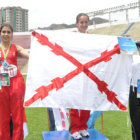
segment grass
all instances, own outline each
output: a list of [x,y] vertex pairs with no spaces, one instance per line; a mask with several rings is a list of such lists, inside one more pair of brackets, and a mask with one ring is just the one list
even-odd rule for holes
[[47,115],[46,108],[26,108],[25,111],[26,111],[26,115],[28,128],[29,134],[26,138],[25,140],[42,140],[42,131],[46,131],[50,130],[48,128],[48,120]]
[[[111,140],[132,140],[131,133],[131,124],[129,120],[129,124],[127,127],[127,120],[128,122],[127,118],[128,116],[127,112],[117,111],[107,111],[103,113],[103,119],[104,131],[104,135]],[[101,118],[99,118],[95,124],[95,128],[101,132]]]
[[[117,111],[107,111],[103,113],[103,119],[104,135],[111,140],[132,140],[131,133],[131,125],[129,120],[129,125],[127,128],[127,112]],[[48,126],[48,122],[46,108],[26,108],[26,114],[29,134],[26,138],[25,140],[42,140],[42,131],[49,131]],[[96,121],[95,126],[95,128],[99,131],[101,132],[101,117]]]

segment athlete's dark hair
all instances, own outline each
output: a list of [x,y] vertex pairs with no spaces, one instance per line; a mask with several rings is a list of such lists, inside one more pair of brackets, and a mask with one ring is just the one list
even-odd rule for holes
[[10,24],[6,23],[3,23],[0,28],[0,34],[4,26],[5,27],[9,27],[13,34],[13,28]]
[[80,17],[83,16],[87,16],[88,18],[88,22],[89,20],[89,16],[87,14],[83,13],[79,13],[76,18],[76,23],[78,23]]

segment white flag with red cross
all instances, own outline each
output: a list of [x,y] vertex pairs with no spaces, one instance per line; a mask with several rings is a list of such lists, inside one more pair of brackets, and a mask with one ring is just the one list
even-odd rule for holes
[[126,110],[128,101],[129,90],[131,75],[131,70],[132,56],[130,55],[120,54],[117,36],[98,35],[92,34],[85,34],[76,32],[64,31],[41,31],[37,31],[32,33],[31,49],[26,85],[26,91],[24,105],[26,107],[42,107],[65,108],[70,108],[92,110]]

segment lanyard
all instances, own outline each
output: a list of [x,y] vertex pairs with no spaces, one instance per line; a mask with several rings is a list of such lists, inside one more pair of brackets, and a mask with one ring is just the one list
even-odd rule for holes
[[10,42],[7,50],[5,54],[5,52],[4,47],[1,41],[2,50],[4,57],[5,61],[7,59],[7,55],[8,55],[11,45],[11,44]]

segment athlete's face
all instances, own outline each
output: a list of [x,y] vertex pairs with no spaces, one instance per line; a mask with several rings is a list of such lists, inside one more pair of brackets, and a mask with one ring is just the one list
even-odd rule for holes
[[13,32],[11,30],[8,26],[4,26],[1,31],[0,34],[2,42],[9,43],[11,40],[13,36]]
[[89,20],[87,16],[81,16],[78,20],[78,22],[76,24],[78,29],[81,33],[85,33],[87,29],[89,24]]

